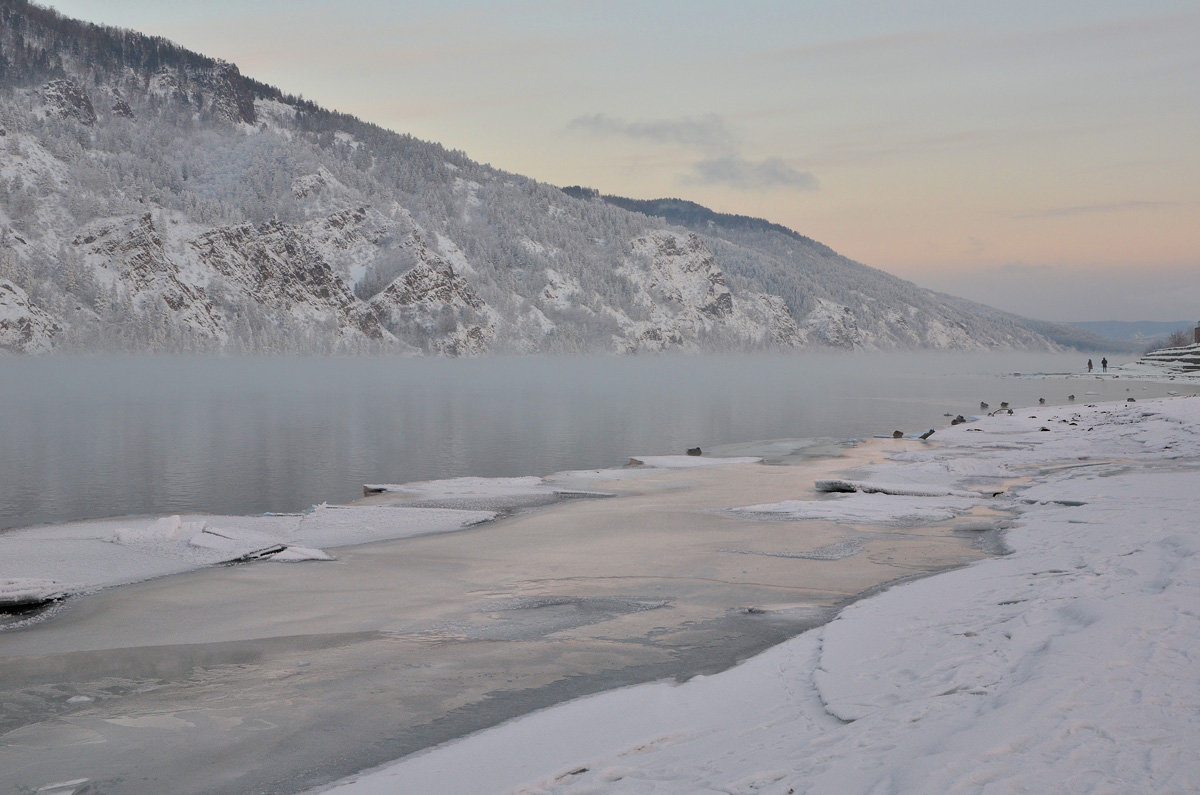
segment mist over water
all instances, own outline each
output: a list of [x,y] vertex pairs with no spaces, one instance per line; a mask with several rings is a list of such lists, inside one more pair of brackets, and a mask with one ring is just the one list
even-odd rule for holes
[[360,496],[363,482],[400,482],[467,475],[511,476],[621,465],[632,455],[682,453],[686,449],[782,438],[850,438],[944,426],[944,413],[978,413],[979,400],[1023,405],[1065,402],[1067,393],[1077,393],[1081,401],[1167,394],[1167,387],[1114,380],[1014,377],[1010,374],[1078,372],[1087,355],[1010,353],[840,354],[562,358],[526,357],[477,359],[114,357],[8,358],[0,361],[0,529],[80,518],[193,511],[244,514],[303,510],[321,501],[346,502]]

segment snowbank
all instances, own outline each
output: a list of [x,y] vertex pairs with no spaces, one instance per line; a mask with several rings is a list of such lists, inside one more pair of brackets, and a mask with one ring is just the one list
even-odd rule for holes
[[[960,490],[978,491],[1022,477],[993,502],[1017,514],[1007,539],[1013,553],[892,589],[846,608],[837,619],[718,676],[625,689],[557,706],[340,783],[331,791],[356,795],[402,791],[570,793],[721,792],[822,793],[1036,791],[1179,792],[1200,790],[1200,682],[1196,666],[1200,638],[1200,534],[1196,534],[1196,471],[1200,466],[1200,397],[1132,404],[1047,408],[990,418],[939,433],[940,444],[905,452],[866,474],[879,482],[922,483],[947,494],[925,497],[861,492],[814,502],[851,513],[870,501],[960,511]],[[883,509],[890,522],[911,509]],[[810,513],[781,511],[801,522]]]
[[20,578],[0,578],[0,610],[10,609],[36,605],[62,598],[65,594],[63,587],[57,582],[53,580],[34,578],[22,577]]
[[187,515],[159,517],[128,517],[13,530],[0,534],[0,601],[4,598],[6,582],[51,581],[59,595],[140,581],[217,564],[262,559],[285,561],[333,559],[322,549],[458,530],[496,517],[492,512],[412,507],[319,505],[306,514],[251,516]]

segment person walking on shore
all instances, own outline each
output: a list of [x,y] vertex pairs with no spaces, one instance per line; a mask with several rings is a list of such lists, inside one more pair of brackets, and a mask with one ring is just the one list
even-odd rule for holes
[[1106,357],[1102,358],[1101,362],[1102,372],[1107,372],[1107,368],[1108,362]]
[[1087,362],[1087,370],[1089,373],[1093,371],[1093,363],[1091,359],[1089,358]]

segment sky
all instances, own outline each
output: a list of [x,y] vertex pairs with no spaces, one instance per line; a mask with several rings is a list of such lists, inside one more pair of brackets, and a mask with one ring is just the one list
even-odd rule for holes
[[64,15],[164,36],[197,51],[237,63],[243,73],[325,106],[465,152],[476,160],[557,185],[582,185],[634,198],[681,197],[721,211],[764,217],[819,240],[851,258],[936,289],[1033,317],[1054,320],[1193,320],[1200,317],[1200,17],[1195,0],[1007,0],[823,0],[642,0],[441,0],[260,0],[59,0],[52,5]]

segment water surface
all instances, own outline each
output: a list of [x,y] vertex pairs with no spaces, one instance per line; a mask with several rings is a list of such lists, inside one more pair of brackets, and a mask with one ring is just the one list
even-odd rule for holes
[[535,357],[458,360],[389,358],[63,357],[0,359],[0,528],[105,516],[200,511],[243,514],[302,510],[321,501],[346,502],[360,496],[363,482],[399,482],[465,475],[510,476],[620,465],[631,455],[673,453],[757,440],[812,437],[841,439],[942,426],[945,413],[978,413],[979,400],[1062,403],[1071,392],[1093,399],[1149,394],[1145,385],[1114,381],[1018,378],[1010,374],[1079,371],[1085,355],[888,353],[851,355],[839,354],[559,358]]

